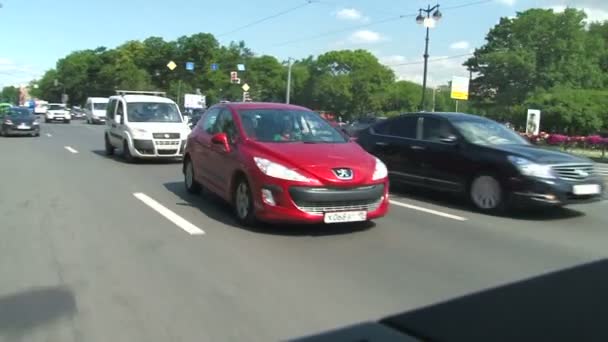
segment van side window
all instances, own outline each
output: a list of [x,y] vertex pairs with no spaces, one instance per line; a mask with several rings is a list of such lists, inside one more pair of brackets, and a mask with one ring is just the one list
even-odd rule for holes
[[123,101],[118,101],[116,111],[116,115],[124,116],[124,106],[122,102]]
[[[110,119],[114,119],[114,111],[116,104],[117,100],[115,99],[111,99],[108,104],[106,111],[106,116]],[[89,107],[90,105],[91,111],[93,107],[93,103],[91,102],[86,106]]]

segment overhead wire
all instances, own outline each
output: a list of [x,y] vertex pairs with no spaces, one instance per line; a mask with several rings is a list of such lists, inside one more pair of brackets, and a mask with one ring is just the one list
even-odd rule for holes
[[316,0],[306,0],[305,3],[289,8],[277,13],[262,18],[239,27],[227,32],[215,36],[220,37],[232,34],[245,29],[262,23],[269,20],[282,16],[317,2]]
[[[413,13],[411,14],[406,14],[390,17],[383,19],[359,25],[357,25],[346,28],[328,31],[318,34],[291,40],[286,41],[272,45],[272,47],[278,47],[288,45],[305,41],[317,39],[332,35],[368,27],[374,26],[391,22],[398,21],[405,18],[416,17],[419,13]],[[443,7],[442,10],[450,10],[479,5],[495,1],[497,0],[479,0],[458,5]]]

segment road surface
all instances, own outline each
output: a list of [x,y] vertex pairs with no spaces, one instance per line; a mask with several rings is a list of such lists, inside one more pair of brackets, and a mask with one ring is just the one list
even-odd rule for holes
[[548,211],[522,213],[512,217],[494,217],[474,213],[458,199],[403,190],[393,193],[391,213],[373,225],[296,227],[278,226],[243,229],[236,224],[228,207],[209,196],[190,196],[184,190],[179,163],[148,162],[128,165],[119,157],[106,157],[103,152],[103,126],[91,126],[75,121],[71,125],[57,124],[42,125],[41,138],[0,138],[1,171],[0,208],[0,341],[130,341],[273,341],[299,337],[358,322],[378,318],[575,265],[608,257],[608,202]]

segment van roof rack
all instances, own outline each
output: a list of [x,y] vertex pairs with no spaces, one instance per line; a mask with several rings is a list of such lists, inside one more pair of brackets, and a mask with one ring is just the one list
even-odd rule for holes
[[120,90],[116,90],[116,94],[119,95],[127,95],[131,94],[136,95],[149,95],[166,97],[166,92],[156,91],[140,91]]

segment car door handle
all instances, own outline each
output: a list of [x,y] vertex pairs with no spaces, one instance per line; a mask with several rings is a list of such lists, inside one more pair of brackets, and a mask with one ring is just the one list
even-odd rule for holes
[[388,146],[388,143],[384,142],[376,142],[375,144],[378,146]]
[[414,150],[425,150],[425,147],[421,146],[414,145],[410,147]]

